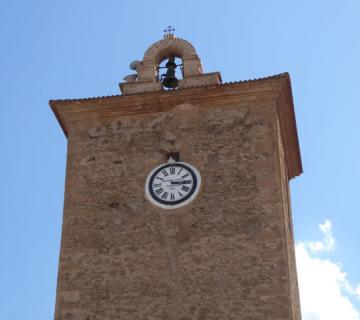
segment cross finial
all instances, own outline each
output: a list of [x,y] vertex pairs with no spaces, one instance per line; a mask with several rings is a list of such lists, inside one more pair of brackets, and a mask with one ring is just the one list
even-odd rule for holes
[[164,29],[164,38],[172,38],[174,37],[174,33],[175,29],[173,26],[168,26],[168,27]]

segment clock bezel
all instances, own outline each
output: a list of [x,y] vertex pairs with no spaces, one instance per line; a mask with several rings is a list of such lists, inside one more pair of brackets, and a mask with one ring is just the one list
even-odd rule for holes
[[[201,184],[201,176],[198,170],[193,166],[185,162],[175,161],[161,164],[155,167],[149,174],[146,180],[145,187],[145,193],[148,200],[153,204],[163,209],[174,209],[182,207],[192,202],[199,192]],[[193,179],[193,186],[191,191],[183,198],[173,202],[163,200],[158,198],[151,187],[154,179],[157,173],[165,168],[171,167],[172,166],[178,166],[182,167],[188,171],[191,175]]]

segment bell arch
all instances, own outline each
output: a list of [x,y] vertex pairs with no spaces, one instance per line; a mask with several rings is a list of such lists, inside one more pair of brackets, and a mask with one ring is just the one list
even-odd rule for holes
[[145,52],[142,61],[137,61],[131,68],[132,70],[136,69],[136,74],[129,75],[124,78],[125,82],[120,83],[120,89],[123,94],[131,94],[143,92],[159,91],[171,87],[163,85],[159,77],[159,66],[161,62],[171,57],[180,58],[182,61],[182,79],[177,79],[178,81],[176,89],[182,89],[196,86],[211,85],[216,85],[221,83],[221,76],[219,72],[203,73],[201,62],[197,54],[195,49],[191,43],[181,38],[177,38],[172,34],[167,33],[162,40],[156,42],[149,46]]

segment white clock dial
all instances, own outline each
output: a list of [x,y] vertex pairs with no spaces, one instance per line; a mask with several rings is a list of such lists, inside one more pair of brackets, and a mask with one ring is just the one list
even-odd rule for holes
[[185,205],[192,201],[199,191],[201,180],[200,175],[196,168],[183,162],[172,162],[163,164],[153,169],[147,179],[145,187],[146,197],[154,204],[165,209],[174,209]]

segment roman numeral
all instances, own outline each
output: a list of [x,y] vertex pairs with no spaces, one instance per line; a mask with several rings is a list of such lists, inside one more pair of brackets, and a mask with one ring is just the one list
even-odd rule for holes
[[181,196],[179,197],[183,197],[183,194],[180,192],[177,193]]
[[186,192],[187,192],[191,189],[188,187],[183,185],[181,189],[182,190]]
[[166,199],[168,195],[168,192],[164,192],[161,197],[162,199]]
[[190,184],[193,182],[190,180],[185,180],[181,182],[184,184]]
[[160,172],[162,172],[164,176],[168,176],[168,171],[167,173],[166,169],[165,169]]
[[175,174],[175,167],[170,167],[170,174]]
[[187,177],[188,176],[190,175],[188,173],[184,175],[180,178],[184,178],[183,179]]
[[153,184],[153,188],[156,188],[161,187],[161,183],[155,183],[157,184]]
[[171,200],[175,200],[175,197],[173,193],[171,193],[171,198],[170,196]]
[[179,176],[180,172],[184,169],[182,168],[181,167],[178,173]]
[[161,188],[156,190],[155,189],[155,193],[158,195],[161,195],[159,194],[163,193],[164,190]]

